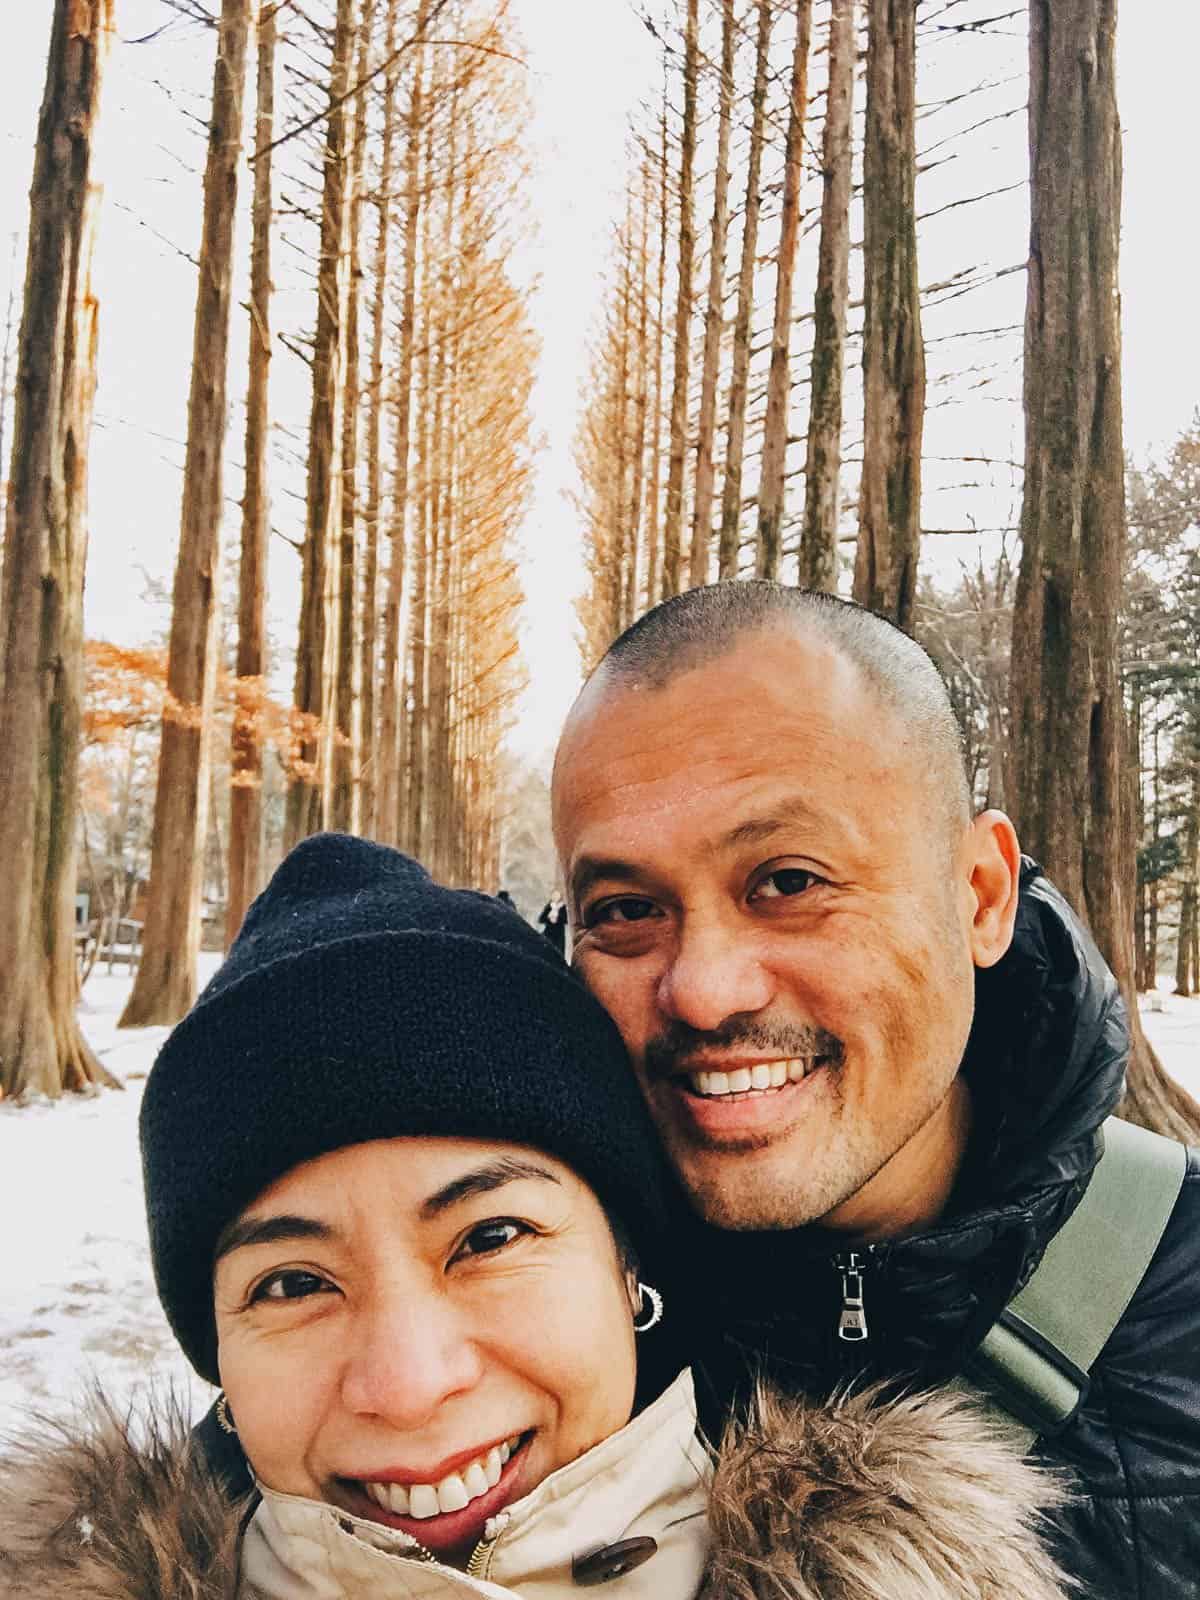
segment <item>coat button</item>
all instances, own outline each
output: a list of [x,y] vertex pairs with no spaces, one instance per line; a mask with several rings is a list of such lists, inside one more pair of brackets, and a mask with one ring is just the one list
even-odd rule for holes
[[586,1556],[576,1557],[572,1564],[572,1575],[575,1583],[581,1586],[591,1586],[605,1583],[629,1573],[649,1560],[658,1550],[657,1542],[653,1538],[646,1536],[626,1540],[603,1547]]

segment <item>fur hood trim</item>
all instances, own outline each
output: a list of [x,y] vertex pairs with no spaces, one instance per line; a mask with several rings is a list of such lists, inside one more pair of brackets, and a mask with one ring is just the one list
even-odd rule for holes
[[[718,1457],[711,1501],[711,1549],[702,1600],[1013,1600],[1065,1600],[1067,1586],[1041,1543],[1042,1512],[1065,1498],[1057,1480],[1023,1460],[973,1401],[947,1391],[884,1401],[877,1391],[865,1391],[821,1405],[760,1393],[752,1419],[729,1429]],[[132,1422],[98,1396],[85,1415],[69,1423],[42,1422],[0,1461],[0,1597],[12,1600],[238,1600],[238,1546],[251,1501],[231,1503],[189,1441],[186,1419],[178,1402],[158,1400],[148,1415]],[[563,1599],[576,1592],[567,1574]]]
[[1043,1544],[1044,1512],[1067,1498],[1060,1480],[1025,1460],[975,1400],[950,1389],[884,1400],[878,1385],[819,1405],[759,1391],[750,1421],[729,1426],[720,1452],[710,1500],[711,1561],[704,1600],[1013,1600],[1064,1600],[1067,1583]]
[[0,1466],[0,1595],[5,1600],[175,1600],[235,1600],[241,1529],[250,1501],[232,1504],[190,1443],[188,1421],[179,1398],[159,1396],[133,1419],[96,1393],[82,1416],[56,1421],[42,1418],[11,1448],[6,1441]]

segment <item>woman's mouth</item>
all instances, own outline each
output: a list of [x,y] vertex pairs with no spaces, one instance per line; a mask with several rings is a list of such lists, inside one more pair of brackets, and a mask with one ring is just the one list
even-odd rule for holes
[[427,1483],[361,1479],[345,1480],[371,1503],[371,1519],[403,1531],[432,1551],[447,1550],[480,1536],[485,1522],[511,1500],[533,1431],[515,1434],[434,1482]]

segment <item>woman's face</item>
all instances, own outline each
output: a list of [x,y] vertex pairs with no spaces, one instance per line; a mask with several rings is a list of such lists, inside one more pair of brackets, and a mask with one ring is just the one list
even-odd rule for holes
[[446,1561],[465,1561],[491,1515],[628,1422],[632,1409],[635,1373],[632,1297],[605,1217],[591,1189],[560,1162],[524,1146],[442,1138],[401,1138],[348,1147],[294,1169],[264,1192],[224,1233],[217,1247],[214,1288],[220,1374],[241,1442],[259,1480],[273,1490],[315,1499],[404,1531]]

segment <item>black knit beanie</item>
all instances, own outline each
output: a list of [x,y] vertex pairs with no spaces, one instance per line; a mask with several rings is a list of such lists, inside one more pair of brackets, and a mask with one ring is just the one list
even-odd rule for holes
[[551,945],[511,910],[486,894],[443,888],[408,856],[358,838],[325,833],[293,849],[251,909],[225,963],[163,1047],[148,1078],[139,1120],[152,1259],[160,1298],[184,1352],[202,1377],[218,1382],[211,1274],[217,1237],[266,1187],[300,1163],[353,1144],[401,1136],[446,1136],[512,1141],[544,1150],[573,1169],[625,1228],[636,1251],[651,1252],[665,1225],[668,1180],[618,1032]]

